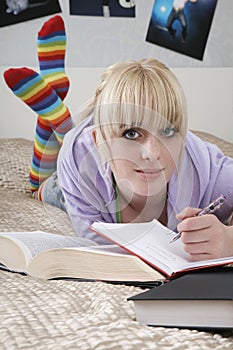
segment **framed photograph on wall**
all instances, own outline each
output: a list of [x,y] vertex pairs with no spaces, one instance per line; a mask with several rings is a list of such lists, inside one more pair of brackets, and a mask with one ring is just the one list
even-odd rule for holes
[[203,60],[204,53],[212,22],[218,0],[155,0],[149,25],[146,38],[146,41],[197,59]]
[[78,0],[80,1],[74,0],[70,0],[70,15],[94,16],[115,17],[135,17],[135,0]]
[[0,0],[0,27],[2,27],[30,20],[41,17],[50,15],[61,12],[60,4],[58,0]]

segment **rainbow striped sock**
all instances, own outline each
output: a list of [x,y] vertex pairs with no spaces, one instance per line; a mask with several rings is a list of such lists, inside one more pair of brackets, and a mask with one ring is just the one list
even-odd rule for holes
[[44,119],[38,116],[35,135],[34,140],[34,145],[32,161],[30,171],[30,187],[32,192],[36,191],[40,188],[42,183],[56,170],[57,162],[57,157],[60,146],[57,140],[55,135],[48,126]]
[[30,183],[33,194],[42,200],[40,193],[45,182],[44,180],[50,176],[56,169],[57,156],[64,137],[65,133],[71,129],[73,125],[68,109],[63,105],[62,101],[67,95],[69,88],[69,81],[64,69],[65,61],[66,38],[64,22],[60,16],[55,16],[45,22],[38,34],[37,42],[38,54],[41,76],[31,70],[26,68],[10,70],[6,71],[4,75],[7,84],[17,96],[32,108],[35,112],[39,113],[37,123],[34,141],[34,149],[30,174]]
[[50,86],[55,90],[62,100],[65,98],[69,89],[69,80],[65,73],[65,63],[66,41],[66,37],[65,28],[63,20],[60,16],[56,15],[44,23],[41,29],[38,33],[37,44],[38,57],[41,75],[42,75]]
[[[38,33],[37,42],[38,57],[40,70],[41,73],[47,82],[56,92],[62,100],[66,97],[69,89],[69,80],[65,73],[65,61],[66,39],[65,26],[62,18],[57,15],[46,21]],[[38,187],[38,182],[37,178],[40,171],[40,185],[37,192],[34,192],[34,196],[43,201],[43,189],[46,184],[46,178],[48,178],[52,172],[56,170],[57,157],[60,147],[56,140],[52,131],[46,120],[38,116],[34,150],[34,154],[30,174],[30,178],[31,186]],[[46,153],[43,148],[41,149],[38,140],[42,135],[43,142],[46,142]],[[49,137],[46,140],[43,137],[45,129]],[[63,135],[59,135],[60,142]],[[40,163],[38,163],[38,154],[40,159]],[[49,136],[49,130],[51,130],[51,135]]]
[[65,134],[71,129],[73,125],[69,111],[65,106],[55,91],[48,85],[43,77],[31,69],[23,68],[15,69],[11,68],[4,72],[4,77],[7,84],[14,94],[27,104],[30,108],[38,114],[38,121],[34,141],[34,151],[30,175],[31,188],[32,192],[36,191],[44,180],[52,174],[56,168],[56,164],[57,156]]

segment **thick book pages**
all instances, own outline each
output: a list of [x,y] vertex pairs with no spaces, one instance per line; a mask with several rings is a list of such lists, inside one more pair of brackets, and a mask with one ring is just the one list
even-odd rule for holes
[[165,278],[164,276],[135,256],[128,253],[123,249],[116,245],[111,245],[101,246],[87,239],[69,236],[65,236],[38,231],[36,232],[22,232],[0,233],[0,264],[2,264],[2,268],[12,271],[19,272],[46,279],[59,278],[76,278],[96,280],[117,281],[139,281],[141,282],[152,281]]
[[33,258],[38,255],[43,251],[55,248],[92,246],[96,244],[88,239],[70,236],[66,236],[39,231],[35,231],[31,232],[4,232],[0,233],[0,263],[9,267],[14,270],[26,270],[28,265]]
[[176,233],[164,226],[158,221],[154,219],[150,222],[142,223],[119,224],[111,223],[95,222],[91,227],[92,230],[106,239],[117,244],[138,257],[168,277],[195,269],[205,268],[211,266],[223,265],[233,263],[233,256],[224,258],[194,262],[189,260],[189,255],[184,251],[182,241],[178,240],[173,243],[170,243],[171,239]]
[[137,320],[144,324],[158,326],[184,327],[191,328],[202,328],[233,329],[233,268],[220,268],[216,271],[214,270],[193,272],[170,281],[158,287],[131,297],[128,299],[134,302]]

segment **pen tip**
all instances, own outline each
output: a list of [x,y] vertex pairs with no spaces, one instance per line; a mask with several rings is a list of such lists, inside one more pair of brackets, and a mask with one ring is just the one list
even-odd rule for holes
[[179,233],[171,239],[169,243],[172,243],[179,239],[181,236],[181,234]]

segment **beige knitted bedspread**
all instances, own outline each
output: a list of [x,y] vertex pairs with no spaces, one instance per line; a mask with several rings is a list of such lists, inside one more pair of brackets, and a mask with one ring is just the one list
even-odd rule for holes
[[[103,350],[137,350],[157,349],[166,350],[181,349],[185,350],[212,349],[218,350],[233,349],[233,332],[207,332],[185,329],[181,330],[174,328],[149,327],[141,325],[136,321],[133,304],[127,301],[127,297],[137,294],[142,289],[121,285],[113,285],[100,282],[52,281],[41,280],[26,276],[0,271],[0,350],[19,349],[73,349],[88,350],[92,349]],[[24,139],[0,139],[0,231],[24,231],[41,230],[63,234],[75,235],[70,222],[66,214],[57,208],[39,202],[29,197],[28,177],[32,148],[32,142]],[[198,134],[205,139],[218,144],[226,154],[233,156],[233,144],[224,141],[204,133]]]

